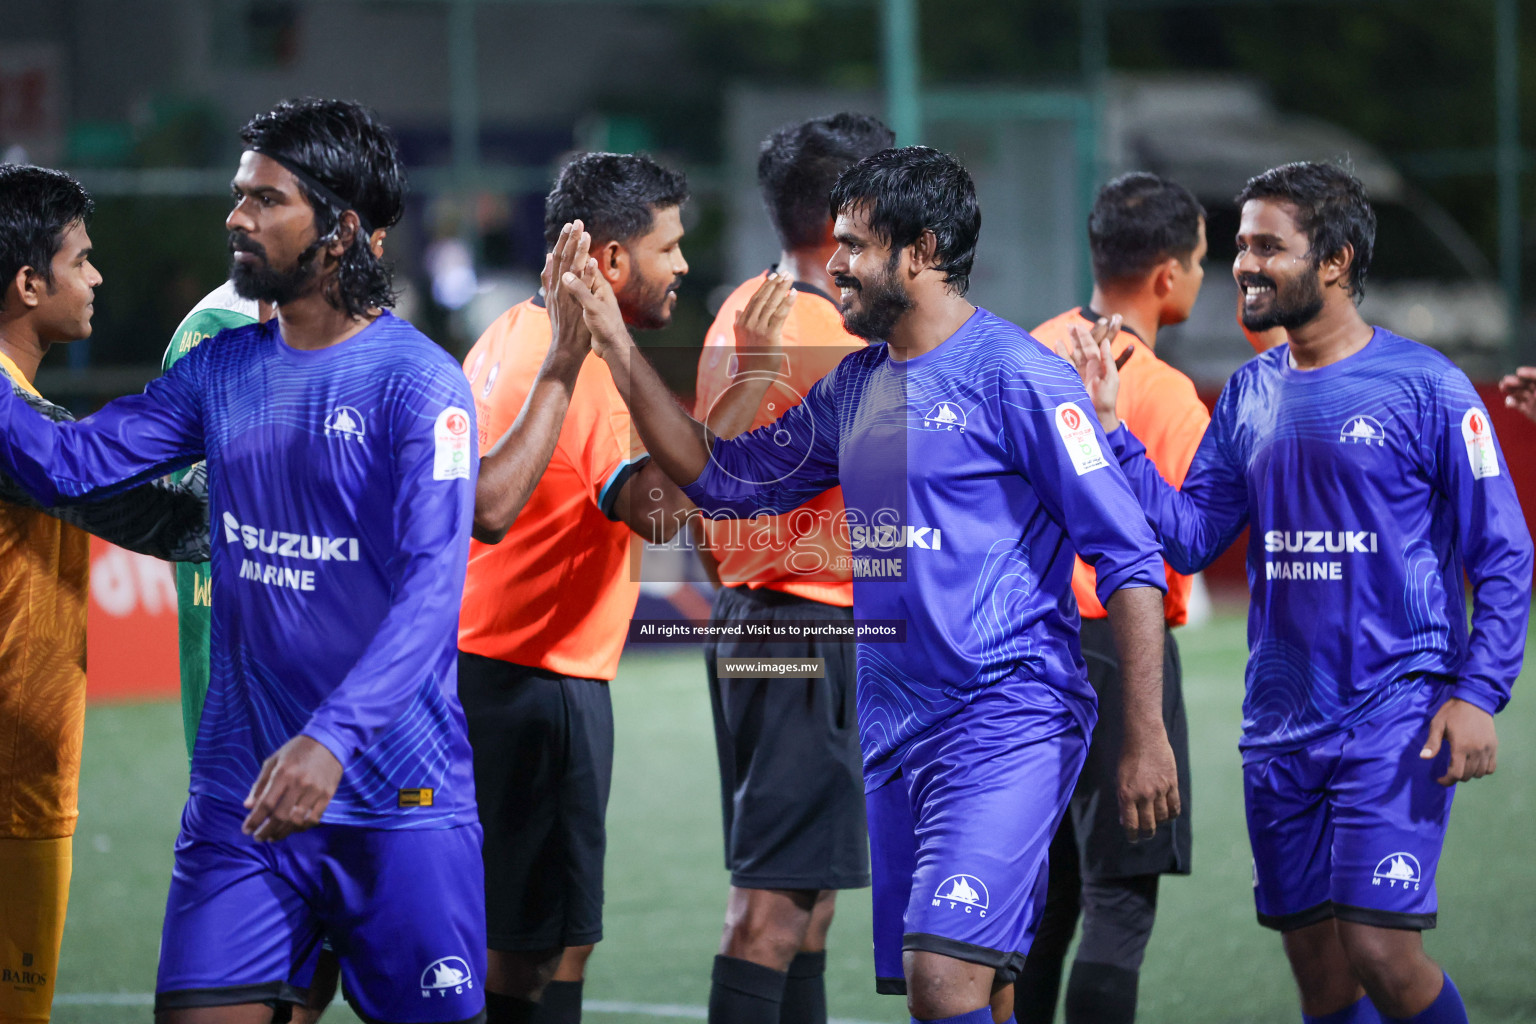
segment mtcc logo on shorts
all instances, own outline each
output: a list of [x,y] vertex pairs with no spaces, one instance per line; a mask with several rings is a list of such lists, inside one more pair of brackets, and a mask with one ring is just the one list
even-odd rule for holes
[[423,998],[430,998],[434,993],[441,997],[446,997],[450,994],[461,995],[474,987],[469,966],[463,958],[451,956],[439,959],[431,964],[422,972],[420,985]]
[[1421,872],[1419,861],[1411,854],[1401,852],[1390,855],[1382,860],[1375,868],[1372,884],[1378,886],[1385,883],[1391,888],[1396,888],[1400,885],[1405,889],[1410,887],[1416,891],[1420,888]]
[[975,876],[960,874],[945,879],[936,889],[931,906],[941,906],[946,901],[951,909],[964,908],[965,913],[977,912],[981,917],[985,917],[989,904],[987,887]]

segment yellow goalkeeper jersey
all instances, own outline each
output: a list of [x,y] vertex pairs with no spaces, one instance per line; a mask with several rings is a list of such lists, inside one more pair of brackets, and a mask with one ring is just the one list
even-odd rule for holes
[[[86,619],[90,541],[86,532],[36,509],[0,501],[0,837],[38,839],[72,835],[78,815],[77,798],[85,706]],[[10,359],[0,352],[0,366],[13,384],[36,396],[36,391]]]

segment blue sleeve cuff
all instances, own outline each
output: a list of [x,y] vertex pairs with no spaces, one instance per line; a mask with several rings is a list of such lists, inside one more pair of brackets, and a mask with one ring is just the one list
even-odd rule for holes
[[323,745],[337,760],[345,771],[352,757],[352,747],[334,733],[321,726],[311,723],[300,733]]
[[1451,696],[1473,705],[1492,715],[1498,714],[1508,702],[1508,697],[1497,693],[1486,683],[1464,680],[1453,687]]
[[1118,590],[1142,587],[1150,587],[1166,594],[1167,586],[1165,567],[1161,556],[1154,556],[1124,567],[1117,572],[1098,572],[1096,579],[1095,592],[1101,604],[1106,606],[1110,596]]

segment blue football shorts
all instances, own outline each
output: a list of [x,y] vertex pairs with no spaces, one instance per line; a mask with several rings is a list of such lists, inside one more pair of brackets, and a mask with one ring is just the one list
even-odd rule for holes
[[184,810],[165,917],[156,990],[156,1010],[255,1003],[303,1003],[324,936],[335,950],[348,1000],[363,1020],[388,1024],[438,1024],[483,1019],[486,948],[480,825],[426,830],[387,830],[321,825],[273,843],[257,843],[239,831],[247,812],[239,806],[193,793]]
[[910,742],[902,754],[902,772],[866,796],[872,861],[875,962],[878,992],[904,994],[903,950],[923,950],[993,967],[1004,982],[1018,975],[1033,940],[1045,899],[1048,849],[1085,759],[1093,722],[1091,709],[1074,710],[1048,685],[1004,683],[982,692],[968,706]]
[[1437,908],[1435,878],[1455,789],[1435,782],[1448,769],[1449,743],[1430,761],[1420,759],[1432,716],[1450,695],[1449,687],[1427,682],[1367,720],[1303,748],[1279,754],[1248,752],[1244,766],[1245,803],[1254,862],[1254,890],[1259,923],[1280,931],[1291,931],[1331,918],[1388,928],[1419,930],[1435,927]]

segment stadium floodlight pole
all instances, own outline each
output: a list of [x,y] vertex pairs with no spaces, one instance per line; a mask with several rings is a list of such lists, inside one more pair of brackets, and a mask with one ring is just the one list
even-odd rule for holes
[[1518,9],[1517,0],[1495,0],[1495,64],[1498,126],[1497,133],[1497,175],[1499,222],[1499,267],[1509,321],[1507,355],[1518,361],[1529,361],[1531,345],[1521,335],[1522,231],[1520,204],[1520,182],[1522,158],[1520,134]]
[[478,262],[481,241],[471,213],[473,192],[480,187],[480,173],[478,75],[475,23],[478,0],[452,0],[448,13],[448,32],[450,91],[450,117],[454,186],[463,205],[459,228],[460,237]]
[[922,114],[920,90],[920,53],[917,32],[917,0],[884,0],[882,7],[885,80],[888,124],[895,133],[898,146],[918,144],[922,134]]

